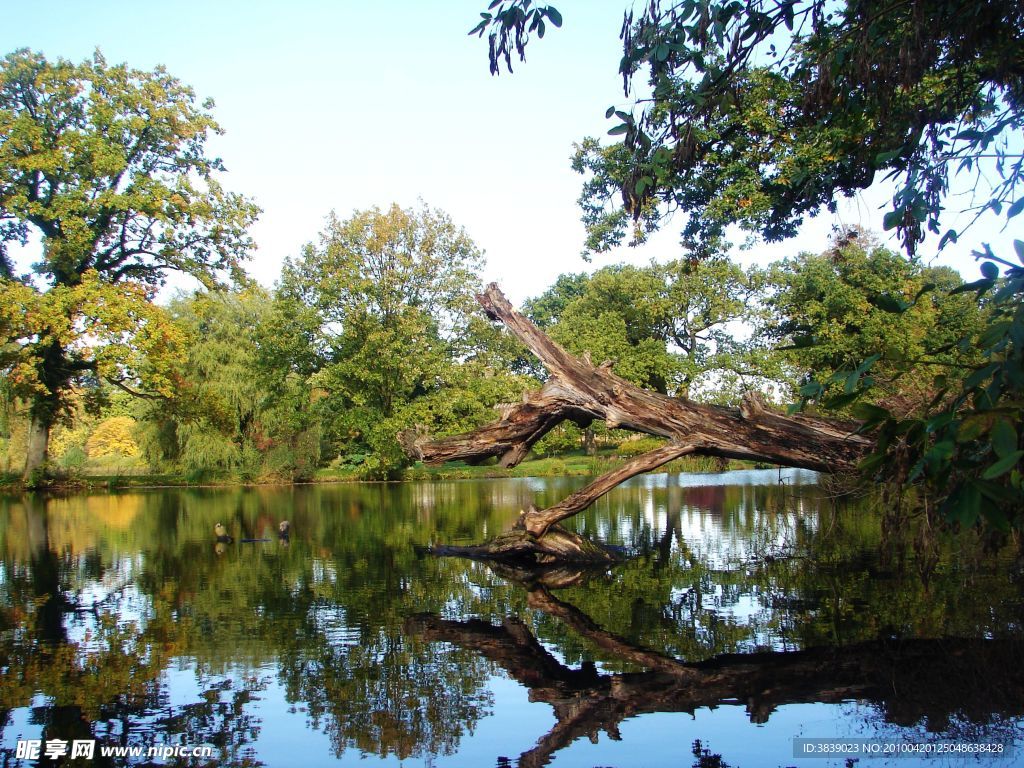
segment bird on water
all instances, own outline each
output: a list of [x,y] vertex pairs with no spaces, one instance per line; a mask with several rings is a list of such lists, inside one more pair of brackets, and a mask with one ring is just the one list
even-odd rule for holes
[[228,534],[226,527],[221,523],[219,522],[214,525],[214,531],[217,543],[231,543],[234,541],[233,537]]

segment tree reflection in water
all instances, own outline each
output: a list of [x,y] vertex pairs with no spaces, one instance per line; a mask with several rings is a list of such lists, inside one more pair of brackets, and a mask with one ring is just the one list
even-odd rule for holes
[[423,613],[409,621],[409,630],[430,639],[473,649],[499,666],[530,691],[530,701],[551,704],[557,723],[517,760],[519,768],[546,766],[557,752],[584,735],[596,742],[600,731],[620,740],[619,723],[628,718],[652,712],[694,712],[700,708],[744,702],[752,723],[766,723],[777,706],[794,703],[835,703],[856,699],[877,705],[888,722],[909,726],[924,720],[938,732],[946,728],[954,714],[977,722],[1020,717],[1024,712],[1024,669],[1020,665],[1024,647],[1017,639],[983,640],[946,638],[937,640],[885,640],[799,651],[727,654],[699,663],[686,663],[636,645],[600,628],[584,612],[553,596],[547,586],[527,585],[529,606],[557,618],[612,656],[651,671],[603,674],[590,662],[572,670],[547,651],[519,618],[507,617],[500,626],[475,619],[454,621]]
[[[628,549],[633,557],[612,571],[581,580],[572,572],[548,572],[542,581],[460,560],[420,557],[416,547],[435,541],[473,541],[506,527],[526,503],[564,496],[575,481],[352,485],[340,488],[191,490],[68,498],[0,500],[0,733],[9,761],[18,738],[98,739],[108,744],[207,743],[217,747],[210,765],[260,765],[270,740],[323,732],[330,754],[307,756],[306,763],[373,756],[394,761],[453,754],[455,763],[486,717],[506,717],[495,705],[493,677],[507,675],[556,711],[557,725],[523,756],[524,765],[540,764],[583,734],[616,733],[624,719],[657,711],[689,711],[736,699],[746,704],[755,722],[769,721],[773,708],[792,701],[868,701],[889,722],[946,729],[946,721],[988,723],[993,716],[1020,718],[1021,576],[1012,551],[993,556],[965,540],[937,542],[937,566],[922,580],[912,545],[881,559],[881,520],[856,506],[834,512],[813,486],[780,485],[773,471],[760,480],[687,489],[685,477],[655,476],[623,488],[579,518],[582,533]],[[236,539],[218,555],[211,531],[219,520]],[[276,535],[282,519],[291,521],[288,547]],[[521,733],[524,747],[538,735]],[[283,720],[296,725],[282,737]]]

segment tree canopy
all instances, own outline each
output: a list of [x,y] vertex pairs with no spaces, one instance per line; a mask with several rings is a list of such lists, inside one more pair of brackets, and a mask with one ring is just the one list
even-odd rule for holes
[[[225,191],[217,179],[223,163],[206,154],[206,139],[221,130],[210,114],[211,100],[197,105],[194,92],[160,67],[150,73],[107,63],[99,52],[79,65],[20,49],[0,61],[0,329],[4,336],[2,363],[18,394],[31,402],[32,427],[26,477],[44,461],[49,431],[78,380],[101,377],[167,394],[168,374],[151,380],[148,369],[164,368],[176,347],[176,336],[150,301],[170,270],[182,272],[211,287],[223,276],[239,276],[241,262],[253,244],[246,231],[259,209],[239,195]],[[41,255],[30,273],[18,274],[7,246],[13,242],[27,243],[32,235],[41,242]],[[136,351],[144,352],[145,364],[135,359]]]
[[[894,179],[897,190],[883,227],[897,231],[908,253],[914,253],[927,232],[942,233],[940,219],[953,177],[962,172],[980,195],[973,208],[1016,216],[1024,207],[1017,188],[1022,178],[1022,157],[1009,138],[1021,141],[1024,91],[1024,7],[1012,0],[916,0],[904,3],[856,0],[830,4],[824,0],[671,0],[654,0],[637,13],[627,11],[622,28],[623,55],[619,67],[626,95],[637,99],[634,109],[608,108],[607,117],[617,122],[608,132],[622,141],[608,146],[590,137],[579,144],[573,166],[588,176],[581,198],[589,250],[602,251],[622,241],[630,231],[635,243],[660,226],[666,214],[678,210],[688,215],[682,230],[683,244],[698,254],[715,251],[732,223],[775,242],[793,235],[804,219],[883,178]],[[539,17],[549,14],[528,0],[500,4],[476,30],[491,32],[490,58],[493,73],[510,48],[523,53]],[[941,242],[956,240],[958,233],[947,228]]]
[[595,361],[614,360],[616,373],[634,383],[665,393],[685,395],[698,380],[725,371],[743,370],[749,348],[736,338],[727,324],[751,315],[755,296],[764,278],[755,270],[746,271],[722,258],[696,262],[678,260],[641,267],[622,265],[605,267],[590,275],[562,275],[545,293],[525,303],[526,314],[542,328],[548,328],[553,338],[574,354],[589,353]]
[[393,437],[399,429],[418,423],[446,428],[480,422],[491,405],[519,395],[508,377],[496,376],[505,366],[492,364],[479,341],[481,337],[493,338],[493,332],[474,313],[473,291],[478,288],[482,253],[469,236],[444,213],[426,206],[407,210],[395,205],[385,210],[374,208],[356,212],[344,222],[332,214],[318,243],[306,245],[300,259],[286,262],[278,296],[294,320],[306,322],[304,334],[312,350],[319,350],[320,362],[312,378],[315,387],[326,395],[324,409],[330,423],[324,426],[336,452],[366,458],[371,474],[389,474],[406,461]]
[[[902,413],[921,410],[934,394],[931,378],[974,363],[979,358],[972,349],[959,349],[958,341],[965,336],[982,330],[986,314],[968,295],[950,293],[964,284],[958,273],[946,267],[925,267],[873,242],[869,236],[852,235],[820,254],[804,253],[771,265],[767,301],[770,318],[760,331],[767,341],[792,368],[797,388],[824,372],[856,370],[864,360],[878,356],[870,371],[875,382],[870,393],[872,402],[890,404]],[[845,381],[831,381],[828,396],[850,401]],[[894,310],[903,309],[896,320]]]

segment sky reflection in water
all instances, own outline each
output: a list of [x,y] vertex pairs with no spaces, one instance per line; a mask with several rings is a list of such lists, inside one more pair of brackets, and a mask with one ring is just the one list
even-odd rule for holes
[[[627,548],[633,557],[609,572],[557,589],[519,581],[479,563],[418,555],[423,544],[476,542],[505,529],[528,503],[551,504],[584,481],[573,478],[237,489],[183,489],[85,497],[0,501],[0,747],[12,763],[18,739],[91,739],[118,744],[207,743],[215,747],[214,765],[426,765],[689,766],[695,739],[732,766],[843,765],[844,761],[793,757],[794,737],[882,738],[920,743],[936,737],[1022,739],[1021,566],[1013,551],[984,552],[979,541],[884,540],[879,516],[854,504],[833,506],[806,472],[768,470],[699,475],[651,474],[625,484],[572,522],[587,535]],[[212,530],[222,522],[236,540],[217,547]],[[293,523],[288,542],[275,536],[282,518]],[[980,764],[976,760],[932,759],[926,765]]]

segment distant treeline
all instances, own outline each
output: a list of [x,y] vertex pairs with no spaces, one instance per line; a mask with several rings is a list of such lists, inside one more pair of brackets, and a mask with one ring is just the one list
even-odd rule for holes
[[[394,477],[409,463],[394,438],[399,430],[418,424],[435,435],[467,430],[496,417],[496,405],[519,400],[524,389],[538,387],[546,374],[523,348],[484,318],[472,297],[481,287],[482,252],[448,215],[430,208],[401,209],[359,211],[344,221],[332,216],[320,236],[286,265],[273,291],[245,283],[230,290],[203,290],[177,297],[164,309],[181,347],[176,365],[160,370],[173,383],[164,393],[140,395],[128,382],[119,387],[98,379],[78,390],[53,432],[49,447],[50,472],[60,474],[116,468],[257,479],[306,479],[323,466],[341,467],[368,478]],[[984,309],[968,295],[948,293],[963,282],[952,269],[923,267],[875,244],[870,236],[855,232],[821,254],[800,254],[767,267],[744,270],[724,257],[605,267],[590,274],[567,274],[523,305],[523,312],[571,352],[614,362],[618,375],[659,392],[719,403],[735,403],[745,390],[756,389],[781,406],[799,399],[806,384],[884,350],[873,371],[872,401],[905,413],[922,409],[934,395],[934,377],[976,353],[955,344],[984,326]],[[24,463],[27,420],[24,401],[8,395],[3,424],[7,471],[20,473]],[[595,435],[567,425],[550,433],[534,451],[549,454],[592,447]],[[599,434],[605,444],[630,439],[626,433]],[[893,313],[885,300],[912,303],[904,312]],[[841,394],[842,381],[829,384]]]

